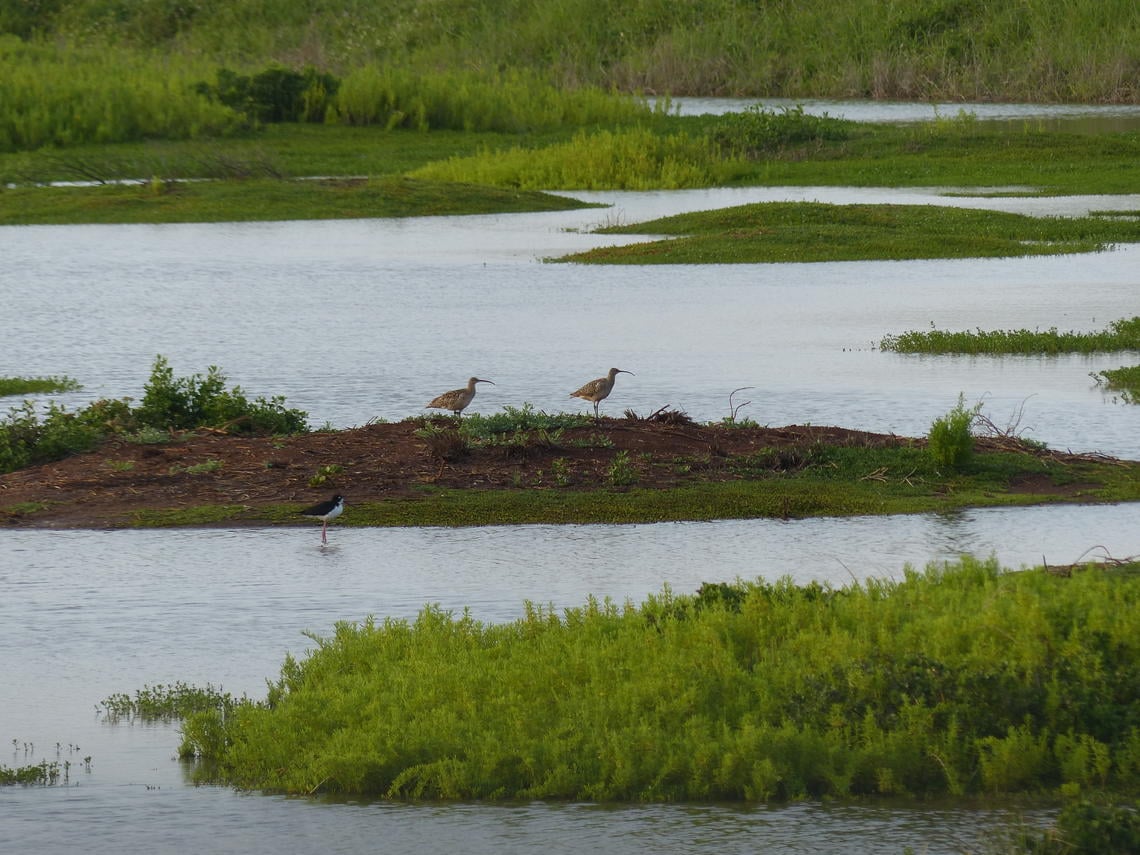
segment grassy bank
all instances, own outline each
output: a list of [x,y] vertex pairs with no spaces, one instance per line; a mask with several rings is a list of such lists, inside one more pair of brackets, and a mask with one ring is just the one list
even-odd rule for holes
[[1127,0],[1080,4],[1043,0],[931,4],[913,0],[877,7],[873,15],[862,0],[807,0],[794,4],[758,4],[735,0],[674,4],[650,0],[569,0],[555,4],[526,0],[499,3],[441,0],[428,4],[405,0],[380,5],[354,0],[318,4],[310,0],[199,0],[193,3],[108,4],[105,0],[49,0],[8,6],[0,11],[0,29],[22,37],[114,48],[114,55],[149,50],[180,58],[207,58],[241,68],[275,62],[291,67],[316,66],[340,75],[372,63],[415,69],[530,69],[563,89],[585,85],[662,93],[1078,102],[1134,101],[1138,97],[1134,47],[1140,40],[1140,11]]
[[813,203],[763,203],[710,211],[677,215],[646,222],[599,229],[601,234],[639,234],[676,236],[671,238],[623,246],[604,247],[556,259],[584,263],[671,264],[842,261],[877,259],[996,257],[1074,253],[1102,250],[1113,243],[1140,242],[1140,217],[1126,219],[1095,217],[1033,217],[1002,212],[929,206],[895,205],[829,205]]
[[[257,134],[224,141],[176,141],[84,146],[0,155],[0,179],[15,186],[0,191],[0,223],[135,222],[145,219],[191,221],[305,218],[312,209],[338,216],[380,216],[515,210],[554,203],[519,191],[561,189],[661,189],[716,186],[938,186],[991,194],[995,187],[1023,188],[1018,193],[1134,193],[1140,186],[1140,134],[1082,136],[1026,129],[1018,132],[979,128],[966,118],[913,127],[838,123],[844,138],[836,140],[834,119],[813,128],[805,141],[801,116],[794,112],[755,113],[747,124],[709,117],[658,117],[620,128],[570,128],[520,135],[490,132],[416,131],[291,124],[272,125]],[[1130,234],[1136,212],[1119,212],[1089,226],[1088,240],[1116,233]],[[126,187],[45,188],[29,186],[54,181],[113,182],[126,179],[140,183]],[[356,176],[360,181],[326,184],[283,180],[314,175]],[[192,186],[177,179],[222,179]]]
[[902,582],[869,582],[840,589],[765,581],[705,584],[695,596],[663,591],[640,605],[590,601],[561,615],[531,603],[517,622],[490,626],[427,606],[413,622],[390,619],[341,624],[302,661],[287,659],[265,702],[190,716],[181,753],[202,758],[207,779],[241,787],[302,794],[337,793],[400,799],[560,799],[612,801],[764,800],[881,795],[923,796],[1062,791],[1069,794],[1100,788],[1133,793],[1140,784],[1140,673],[1140,574],[1132,570],[1084,569],[1064,578],[1043,571],[1004,573],[996,563],[965,560],[908,574]]
[[532,191],[397,178],[357,179],[286,180],[272,179],[195,182],[157,179],[139,184],[109,184],[91,187],[28,187],[11,189],[0,195],[0,225],[95,223],[150,223],[227,222],[300,219],[310,220],[483,214],[566,210],[589,207],[566,197]]

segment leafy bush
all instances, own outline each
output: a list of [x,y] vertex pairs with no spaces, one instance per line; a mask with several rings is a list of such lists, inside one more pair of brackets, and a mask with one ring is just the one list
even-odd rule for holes
[[1069,803],[1063,808],[1054,827],[1042,832],[1024,833],[1014,841],[1013,851],[1034,855],[1134,855],[1140,855],[1140,815],[1135,806],[1099,802],[1083,799]]
[[195,91],[248,116],[252,120],[263,122],[323,122],[328,108],[339,88],[340,81],[332,75],[318,70],[310,66],[299,72],[277,65],[271,66],[253,75],[243,75],[226,68],[218,68],[214,85],[203,82],[196,85]]
[[150,379],[144,388],[144,397],[135,414],[141,425],[172,430],[192,430],[200,427],[223,428],[234,433],[283,434],[301,432],[307,429],[305,412],[284,407],[284,398],[276,396],[268,400],[260,396],[253,402],[248,401],[240,387],[225,388],[226,378],[216,366],[210,366],[205,376],[198,374],[187,377],[175,378],[167,360],[160,355],[156,359]]
[[801,104],[776,111],[755,105],[741,112],[726,114],[710,127],[708,133],[710,138],[723,155],[730,157],[745,157],[754,159],[807,143],[843,140],[849,138],[854,123],[824,115],[816,116],[805,113]]
[[175,378],[166,358],[158,355],[140,407],[133,409],[127,399],[97,401],[73,413],[52,401],[42,416],[30,400],[12,409],[0,423],[0,473],[55,460],[93,449],[107,436],[118,435],[141,441],[152,441],[156,433],[210,427],[237,433],[262,434],[286,434],[308,431],[306,412],[286,408],[283,397],[259,398],[250,403],[239,386],[225,390],[225,376],[213,365],[206,376]]
[[972,458],[974,447],[974,439],[971,429],[974,421],[980,410],[980,404],[970,409],[965,408],[964,396],[960,394],[957,406],[944,416],[937,419],[933,422],[928,435],[928,451],[937,466],[960,469],[967,465]]

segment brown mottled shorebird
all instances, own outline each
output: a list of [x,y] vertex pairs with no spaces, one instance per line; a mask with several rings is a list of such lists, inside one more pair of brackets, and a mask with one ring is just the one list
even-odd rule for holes
[[633,372],[611,367],[606,377],[598,378],[587,383],[569,395],[573,397],[578,397],[593,402],[595,414],[595,421],[599,420],[599,403],[610,395],[614,385],[615,378],[618,373],[629,373],[633,376]]
[[453,411],[456,417],[461,417],[461,413],[471,402],[475,396],[477,383],[488,383],[495,385],[493,381],[481,379],[476,377],[470,377],[466,387],[446,392],[433,399],[425,408],[433,408]]

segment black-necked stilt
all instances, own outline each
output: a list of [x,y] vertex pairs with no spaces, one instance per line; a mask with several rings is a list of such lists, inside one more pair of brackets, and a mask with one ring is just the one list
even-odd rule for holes
[[614,385],[616,374],[621,373],[634,373],[616,368],[611,368],[606,377],[598,378],[589,382],[570,394],[571,397],[578,397],[593,402],[595,414],[595,420],[599,421],[599,403],[610,395]]
[[476,377],[471,377],[466,387],[443,393],[432,400],[425,408],[433,408],[453,411],[456,417],[460,417],[462,412],[471,402],[475,395],[477,383],[488,383],[495,385],[493,381],[481,379]]
[[344,498],[339,494],[333,496],[330,500],[316,504],[300,512],[304,516],[322,520],[322,544],[327,543],[327,526],[328,522],[340,515],[344,509]]

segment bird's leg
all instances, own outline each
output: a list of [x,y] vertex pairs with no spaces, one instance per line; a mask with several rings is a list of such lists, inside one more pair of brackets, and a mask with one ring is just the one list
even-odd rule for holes
[[327,521],[324,521],[322,527],[322,544],[327,544]]

